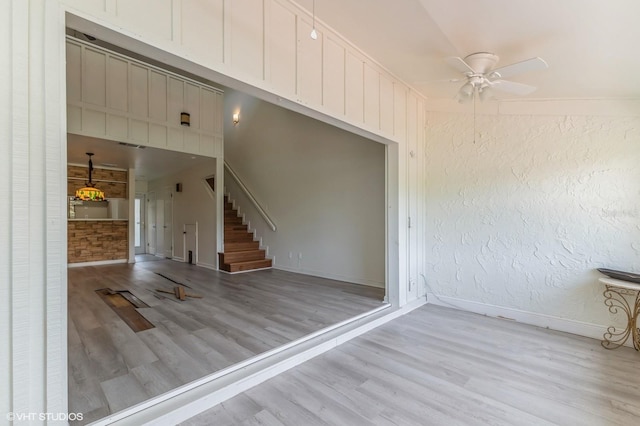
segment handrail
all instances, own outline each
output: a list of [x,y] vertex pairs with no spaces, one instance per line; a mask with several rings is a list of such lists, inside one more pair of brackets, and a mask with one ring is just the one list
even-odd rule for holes
[[239,177],[225,160],[224,165],[227,172],[231,175],[238,185],[253,204],[265,221],[270,226],[271,230],[275,232],[277,228],[275,224],[264,209],[260,205],[254,196],[244,184]]

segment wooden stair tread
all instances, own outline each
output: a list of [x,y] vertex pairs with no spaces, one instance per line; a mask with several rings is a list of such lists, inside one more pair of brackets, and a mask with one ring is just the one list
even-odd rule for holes
[[223,253],[219,253],[219,262],[222,264],[231,264],[241,262],[251,261],[258,260],[264,260],[266,257],[266,253],[264,249],[252,249],[250,250],[246,250],[230,251]]
[[220,268],[228,272],[238,272],[251,270],[255,269],[259,269],[268,268],[272,267],[272,263],[271,259],[264,259],[260,260],[254,260],[250,261],[236,262],[229,264],[222,264]]
[[224,253],[218,253],[220,269],[231,273],[259,269],[270,268],[272,265],[272,260],[266,258],[266,253],[264,249],[260,249],[259,242],[254,240],[254,234],[248,231],[247,225],[243,223],[243,217],[238,215],[237,210],[225,195],[224,200]]
[[259,241],[253,241],[231,242],[225,242],[225,253],[229,252],[240,251],[244,251],[254,249],[259,249]]

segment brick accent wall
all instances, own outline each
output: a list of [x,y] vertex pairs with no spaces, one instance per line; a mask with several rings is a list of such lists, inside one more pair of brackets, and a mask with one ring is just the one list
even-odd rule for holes
[[128,258],[128,221],[68,221],[68,263],[74,263],[126,259]]

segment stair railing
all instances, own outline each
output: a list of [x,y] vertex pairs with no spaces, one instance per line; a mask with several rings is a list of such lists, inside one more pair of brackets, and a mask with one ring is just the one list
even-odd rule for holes
[[225,169],[229,174],[236,182],[240,188],[251,202],[269,226],[271,230],[275,232],[277,228],[274,222],[267,213],[262,207],[250,191],[226,161],[224,163]]

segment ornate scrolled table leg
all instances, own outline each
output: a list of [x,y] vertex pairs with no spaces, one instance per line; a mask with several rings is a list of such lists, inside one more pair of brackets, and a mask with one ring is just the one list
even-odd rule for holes
[[[624,281],[606,278],[602,278],[599,280],[605,284],[605,289],[603,293],[605,300],[604,302],[610,313],[617,314],[622,311],[626,316],[626,326],[623,330],[612,326],[608,327],[603,336],[602,346],[607,349],[614,349],[624,345],[628,338],[632,338],[633,345],[636,350],[640,350],[640,330],[638,327],[638,319],[640,316],[640,285]],[[633,304],[629,303],[629,298],[633,300]]]

